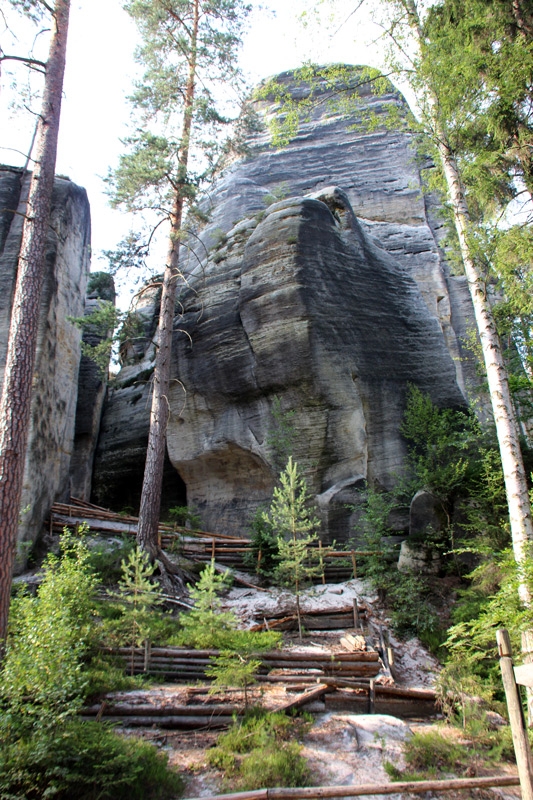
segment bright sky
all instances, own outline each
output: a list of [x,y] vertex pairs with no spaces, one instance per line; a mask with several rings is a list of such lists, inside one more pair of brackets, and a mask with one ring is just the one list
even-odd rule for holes
[[[87,189],[91,203],[92,223],[93,269],[106,269],[106,263],[97,260],[102,249],[112,249],[130,227],[130,221],[123,213],[109,209],[102,178],[117,162],[121,147],[120,138],[126,136],[130,110],[126,100],[136,68],[132,57],[136,41],[136,29],[122,8],[120,0],[74,0],[72,5],[57,170]],[[297,20],[304,10],[310,15],[311,0],[263,0],[260,6],[256,1],[242,53],[242,65],[252,84],[268,76],[295,67],[308,59],[317,63],[341,62],[379,66],[378,46],[371,43],[380,33],[378,28],[371,25],[366,7],[353,14],[359,0],[318,0],[321,24],[304,27]],[[21,156],[5,148],[26,150],[31,137],[31,117],[23,112],[8,110],[9,82],[4,78],[0,95],[0,163],[22,164]],[[0,40],[5,53],[23,52],[23,42],[16,43],[3,29],[0,17]],[[335,8],[335,21],[329,19],[331,6]],[[7,73],[8,62],[4,62],[4,72]],[[40,57],[46,58],[46,48]]]

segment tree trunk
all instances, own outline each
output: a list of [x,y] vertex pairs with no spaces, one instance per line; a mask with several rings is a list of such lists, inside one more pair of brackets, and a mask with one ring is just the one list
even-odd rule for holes
[[167,263],[164,273],[158,329],[155,337],[157,349],[153,381],[153,391],[148,445],[141,498],[137,539],[138,546],[147,552],[152,560],[157,560],[163,570],[172,570],[172,565],[163,557],[158,541],[158,531],[167,427],[170,410],[169,399],[172,342],[177,284],[181,276],[179,265],[179,253],[184,201],[193,115],[193,108],[196,86],[197,46],[199,19],[199,0],[195,0],[193,25],[191,32],[191,55],[185,101],[178,171],[173,207],[171,214],[171,228]]
[[[474,261],[468,239],[469,214],[455,158],[447,146],[444,136],[439,136],[439,148],[451,203],[465,271],[474,308],[477,329],[480,337],[503,470],[510,521],[514,558],[519,565],[523,563],[527,553],[527,543],[533,540],[533,530],[527,482],[519,441],[519,434],[509,387],[507,371],[504,363],[501,345],[486,290],[485,281]],[[521,582],[519,588],[520,599],[528,606],[531,602],[531,594],[526,584]]]
[[54,180],[70,6],[70,0],[56,0],[37,141],[37,150],[24,223],[10,327],[4,379],[0,404],[0,643],[6,636],[13,567],[15,558],[20,505],[30,413],[32,383],[37,339],[38,320],[44,273],[46,245]]
[[[519,433],[508,382],[507,370],[504,363],[501,345],[486,290],[485,279],[475,262],[469,242],[470,215],[456,159],[448,142],[445,128],[438,116],[438,101],[430,86],[425,85],[432,126],[443,168],[467,281],[474,309],[477,330],[480,338],[503,470],[506,495],[509,513],[514,558],[520,567],[527,554],[527,543],[533,540],[533,528],[526,475],[519,443]],[[402,0],[407,13],[410,26],[414,33],[423,59],[424,36],[415,0]],[[519,593],[521,601],[526,605],[531,605],[531,593],[525,582],[520,580]]]

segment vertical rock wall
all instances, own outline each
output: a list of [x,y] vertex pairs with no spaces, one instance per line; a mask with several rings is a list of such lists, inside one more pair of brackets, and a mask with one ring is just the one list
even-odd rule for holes
[[[90,257],[90,209],[85,191],[67,179],[56,179],[46,257],[46,275],[42,297],[29,436],[26,458],[19,533],[20,553],[19,565],[23,563],[29,546],[36,540],[51,504],[56,499],[68,498],[70,491],[69,468],[73,448],[80,349],[80,332],[67,318],[83,314],[85,293]],[[0,168],[0,379],[3,375],[10,316],[22,230],[22,216],[29,178],[15,168]]]

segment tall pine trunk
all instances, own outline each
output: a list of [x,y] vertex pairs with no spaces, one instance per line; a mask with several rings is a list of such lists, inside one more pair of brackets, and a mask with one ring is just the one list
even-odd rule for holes
[[14,300],[11,315],[7,355],[0,407],[0,643],[6,636],[13,568],[15,558],[24,467],[30,417],[31,395],[36,348],[40,302],[43,284],[46,246],[50,217],[51,199],[54,181],[70,7],[70,0],[56,0],[52,24],[51,44],[46,69],[44,92],[37,136],[35,162],[30,187],[18,264]]
[[186,186],[196,84],[198,31],[199,25],[199,0],[195,0],[193,10],[193,23],[191,31],[191,53],[189,61],[189,74],[186,90],[177,177],[173,184],[175,190],[172,213],[170,218],[171,226],[167,263],[164,271],[159,322],[155,338],[156,352],[149,436],[141,498],[137,539],[138,546],[148,552],[151,559],[161,560],[161,551],[158,540],[158,527],[160,511],[167,425],[170,412],[169,399],[172,342],[177,286],[180,277],[179,258],[181,230]]

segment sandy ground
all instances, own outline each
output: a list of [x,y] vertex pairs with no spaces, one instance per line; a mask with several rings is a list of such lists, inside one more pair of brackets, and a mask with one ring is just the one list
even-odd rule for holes
[[[413,730],[431,721],[406,722],[391,716],[319,711],[324,707],[317,703],[314,710],[314,722],[303,738],[303,754],[310,766],[315,786],[327,786],[389,782],[383,763],[388,761],[399,768],[403,768],[403,744],[412,734]],[[205,798],[233,789],[225,781],[221,773],[207,765],[204,752],[216,743],[218,733],[205,731],[163,731],[153,728],[144,730],[143,735],[157,744],[167,752],[171,764],[177,768],[186,781],[184,798]],[[351,605],[355,598],[366,611],[365,634],[370,635],[379,631],[380,626],[387,627],[387,619],[377,601],[362,581],[354,579],[345,583],[316,587],[302,595],[301,604],[304,612]],[[224,609],[233,609],[246,628],[273,614],[294,613],[294,600],[290,594],[276,589],[265,591],[233,588],[224,599]],[[403,643],[388,631],[394,655],[396,684],[413,687],[433,687],[440,665],[415,638]],[[309,631],[301,644],[295,634],[284,635],[285,646],[298,650],[341,649],[340,641],[344,631]],[[202,694],[194,689],[174,686],[157,687],[139,698],[139,702],[153,701],[162,702],[201,702]],[[498,796],[508,800],[516,800],[521,796],[516,789],[442,793],[443,800],[462,800],[469,796],[482,800],[495,800]],[[255,700],[270,708],[278,707],[290,698],[283,687],[276,686],[254,688]],[[234,693],[225,699],[231,703],[238,695]],[[381,796],[399,800],[401,795]],[[425,797],[439,797],[432,792]]]
[[[379,605],[377,597],[362,580],[355,579],[339,584],[328,584],[311,588],[301,595],[301,607],[303,613],[352,605],[355,598],[358,602],[358,606],[366,610],[365,633],[377,634],[380,626],[388,630],[389,639],[394,655],[396,683],[414,688],[433,687],[439,670],[439,663],[420,643],[416,638],[406,641],[401,641],[390,632],[387,619]],[[234,610],[244,626],[248,627],[273,614],[294,613],[294,597],[288,592],[275,588],[263,591],[249,589],[233,588],[224,599],[224,610]],[[308,649],[314,646],[333,648],[339,643],[342,635],[340,631],[325,632],[321,631],[307,636],[305,646],[299,646],[296,636],[285,636],[296,649]]]

